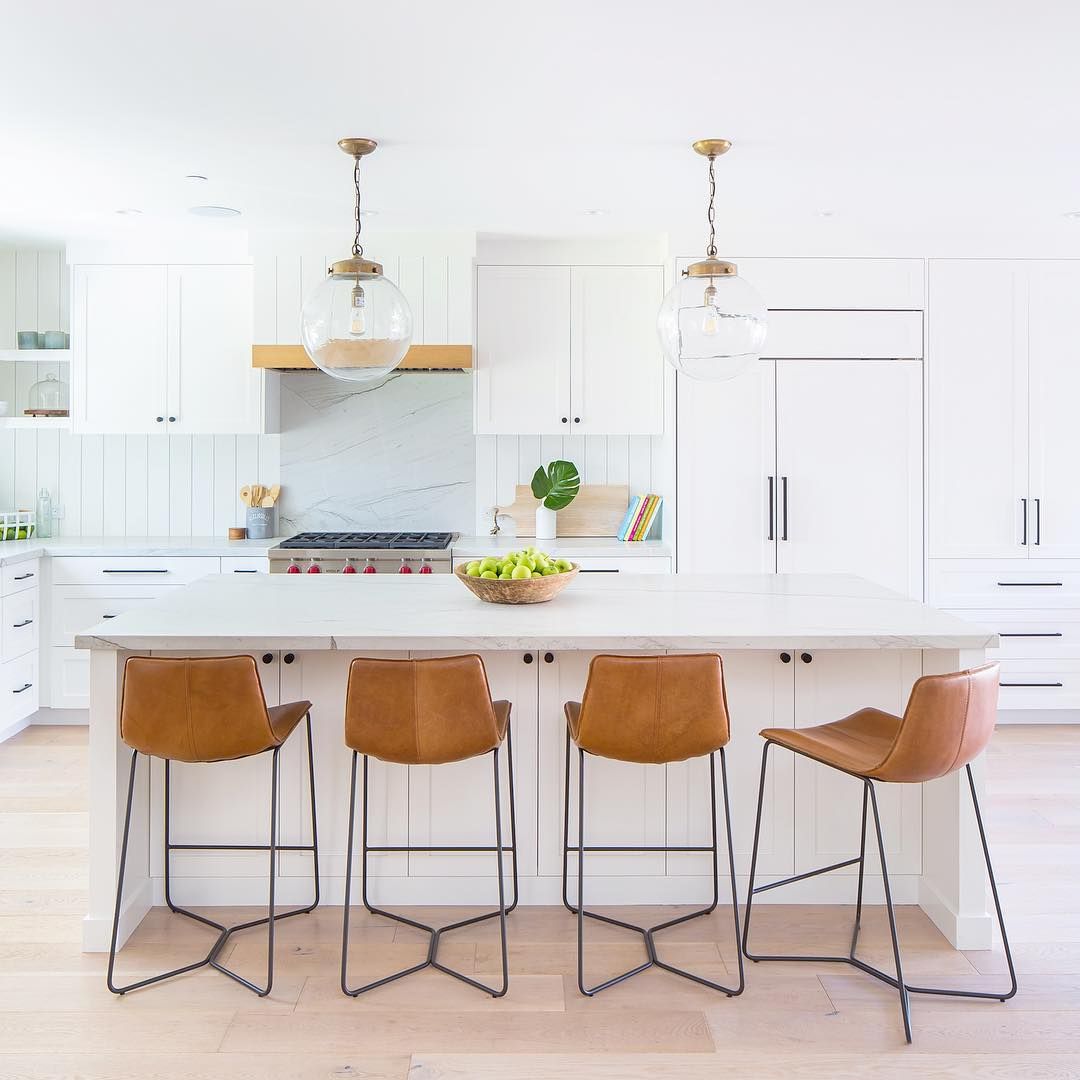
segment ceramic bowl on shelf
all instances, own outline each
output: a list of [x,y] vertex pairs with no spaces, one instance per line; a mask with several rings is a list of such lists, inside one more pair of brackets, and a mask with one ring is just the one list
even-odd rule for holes
[[545,602],[551,600],[562,591],[579,572],[579,565],[574,563],[571,570],[553,575],[513,580],[472,577],[465,573],[464,566],[455,569],[455,575],[478,598],[488,603],[517,605]]

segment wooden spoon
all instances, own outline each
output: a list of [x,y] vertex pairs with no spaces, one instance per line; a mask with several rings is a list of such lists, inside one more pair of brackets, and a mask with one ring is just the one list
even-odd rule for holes
[[251,486],[245,485],[240,490],[240,498],[246,507],[252,507],[252,497]]
[[275,504],[279,497],[281,489],[281,484],[275,483],[269,490],[269,497],[271,501],[271,505]]

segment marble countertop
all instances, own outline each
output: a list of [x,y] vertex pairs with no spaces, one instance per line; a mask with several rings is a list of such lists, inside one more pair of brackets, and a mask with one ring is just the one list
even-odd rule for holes
[[0,542],[0,566],[44,556],[189,556],[225,556],[254,557],[264,556],[270,548],[277,546],[285,537],[256,540],[231,541],[220,537],[152,537],[81,536],[81,537],[17,540]]
[[360,651],[415,649],[479,650],[732,649],[817,648],[829,649],[904,648],[980,649],[997,645],[996,633],[847,575],[600,575],[578,578],[551,603],[505,607],[481,602],[451,575],[253,576],[214,575],[77,635],[76,647],[87,649],[176,650],[336,649]]
[[663,542],[654,540],[633,542],[620,541],[612,537],[560,538],[552,540],[541,540],[523,537],[487,536],[461,536],[452,545],[452,555],[456,559],[480,557],[523,548],[532,545],[556,557],[576,558],[580,557],[671,556],[670,546]]

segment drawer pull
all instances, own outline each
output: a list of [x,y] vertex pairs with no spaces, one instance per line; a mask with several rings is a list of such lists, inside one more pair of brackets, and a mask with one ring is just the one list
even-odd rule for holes
[[102,614],[102,620],[107,620],[116,618],[118,616],[115,614]]
[[105,574],[167,574],[171,571],[167,569],[136,569],[127,568],[123,569],[103,569],[101,572]]
[[29,625],[33,624],[33,619],[26,619],[19,623],[11,624],[14,629],[22,628]]
[[1063,636],[1063,632],[999,632],[999,637],[1018,638],[1059,638]]
[[581,573],[616,573],[620,572],[618,568],[610,568],[606,569],[596,568],[582,568],[578,571]]
[[255,569],[235,569],[231,572],[242,574],[256,574],[260,572]]
[[28,572],[21,575],[14,576],[13,581],[21,581],[29,579],[35,576],[33,572]]
[[1060,581],[1015,582],[1006,582],[998,581],[996,584],[1000,587],[1062,587],[1064,583]]
[[12,691],[15,694],[19,694],[31,688],[33,684],[28,682],[21,687]]
[[999,687],[1031,687],[1058,688],[1063,687],[1063,683],[1059,681],[1051,682],[999,682]]

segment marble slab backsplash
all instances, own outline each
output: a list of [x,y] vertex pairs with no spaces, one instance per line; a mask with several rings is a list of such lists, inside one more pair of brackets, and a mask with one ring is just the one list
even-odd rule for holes
[[376,389],[361,389],[319,373],[290,373],[282,375],[281,406],[279,531],[285,534],[308,530],[433,529],[472,533],[475,523],[475,441],[472,429],[472,384],[467,372],[401,372]]

